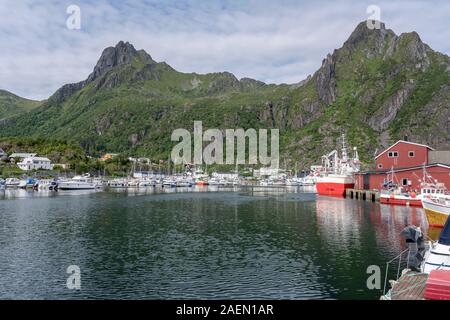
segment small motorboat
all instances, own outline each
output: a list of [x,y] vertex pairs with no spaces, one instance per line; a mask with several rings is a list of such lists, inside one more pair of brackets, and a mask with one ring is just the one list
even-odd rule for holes
[[63,190],[91,190],[96,189],[101,187],[101,185],[97,182],[92,179],[89,174],[86,174],[82,176],[76,176],[71,179],[72,180],[59,181],[58,184],[58,189]]
[[106,186],[110,188],[126,188],[127,186],[127,180],[125,179],[114,179],[106,182]]
[[8,188],[18,188],[21,182],[22,181],[16,178],[7,178],[5,182],[5,187]]

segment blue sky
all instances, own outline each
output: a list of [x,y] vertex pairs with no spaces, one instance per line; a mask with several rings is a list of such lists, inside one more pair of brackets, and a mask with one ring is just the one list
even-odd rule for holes
[[[120,40],[129,41],[138,49],[145,49],[156,61],[165,61],[179,71],[201,73],[227,71],[234,73],[238,78],[250,77],[271,83],[295,83],[301,81],[318,68],[326,54],[341,46],[359,22],[367,19],[366,6],[374,4],[381,8],[381,20],[396,33],[417,31],[423,40],[434,49],[450,55],[450,2],[418,0],[406,1],[352,1],[348,0],[322,1],[211,0],[174,1],[170,0],[136,0],[132,1],[98,0],[67,1],[53,0],[0,0],[0,88],[31,99],[45,99],[63,84],[84,80],[92,70],[103,49],[116,44]],[[70,30],[66,27],[67,7],[73,4],[81,8],[81,30]]]

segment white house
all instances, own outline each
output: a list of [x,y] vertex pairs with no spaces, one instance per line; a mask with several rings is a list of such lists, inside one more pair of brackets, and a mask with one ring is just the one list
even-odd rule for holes
[[12,153],[9,157],[11,160],[17,163],[22,160],[26,158],[33,157],[34,157],[38,154],[34,153]]
[[44,157],[40,157],[32,156],[33,157],[28,157],[23,159],[21,162],[17,163],[18,167],[23,170],[27,171],[32,170],[42,169],[47,170],[51,170],[53,169],[53,165],[49,159]]

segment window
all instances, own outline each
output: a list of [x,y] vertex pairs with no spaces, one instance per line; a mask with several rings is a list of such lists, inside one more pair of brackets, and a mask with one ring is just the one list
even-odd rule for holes
[[391,158],[395,158],[399,156],[399,152],[397,151],[392,151],[388,153],[388,157]]
[[402,180],[402,184],[403,186],[407,186],[410,185],[410,181],[406,178],[403,178]]
[[376,166],[380,169],[384,167],[383,166],[382,164],[378,164],[378,166]]
[[409,151],[408,154],[409,157],[415,157],[415,152],[413,151]]

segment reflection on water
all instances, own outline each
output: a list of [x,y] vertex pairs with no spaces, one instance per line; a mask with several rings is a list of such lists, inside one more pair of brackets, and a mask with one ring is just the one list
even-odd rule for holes
[[[0,298],[110,298],[115,299],[220,298],[251,299],[255,298],[316,299],[333,299],[378,298],[381,292],[366,289],[366,267],[375,264],[382,266],[401,251],[404,246],[398,233],[408,224],[425,225],[423,209],[386,206],[375,203],[315,196],[312,190],[298,188],[242,187],[211,187],[112,189],[106,192],[91,191],[33,192],[22,190],[7,190],[1,195],[0,208]],[[82,290],[77,292],[66,289],[66,267],[72,264],[80,265],[82,275]]]

